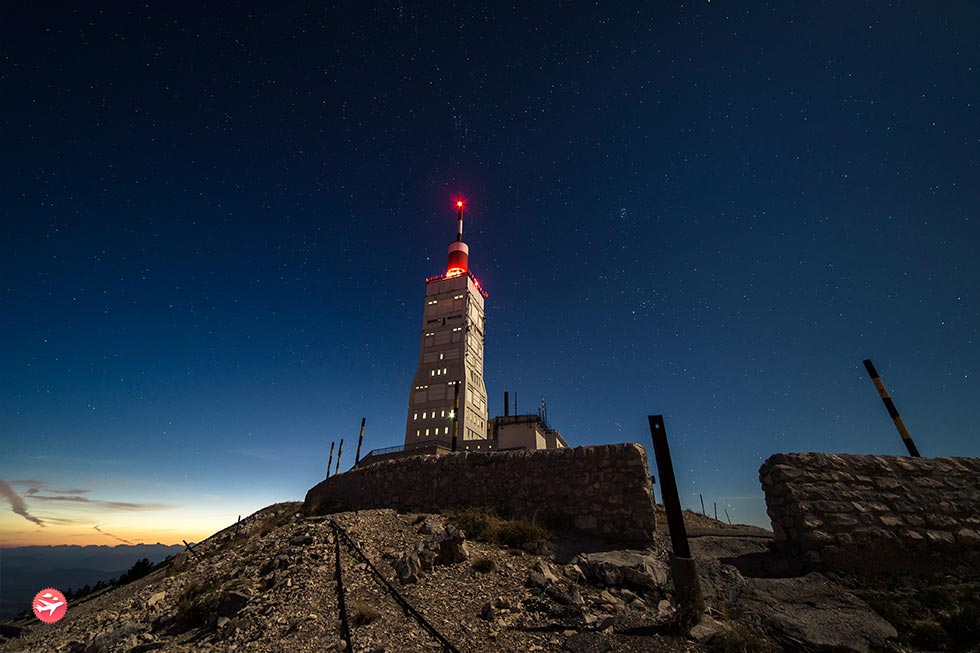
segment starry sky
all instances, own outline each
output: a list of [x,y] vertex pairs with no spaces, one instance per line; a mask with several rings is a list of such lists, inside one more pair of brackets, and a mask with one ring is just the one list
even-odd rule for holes
[[488,293],[485,377],[493,414],[501,413],[503,390],[517,394],[520,412],[536,411],[544,394],[550,420],[571,445],[650,440],[645,416],[664,413],[684,505],[700,509],[698,494],[738,521],[768,525],[757,472],[768,454],[791,451],[903,454],[904,448],[860,361],[872,357],[923,455],[980,455],[980,208],[980,9],[976,2],[697,2],[677,3],[378,3],[217,5],[155,2],[57,8],[7,3],[0,9],[0,343],[0,545],[194,541],[271,502],[300,499],[323,475],[330,441],[346,438],[342,469],[350,466],[361,416],[367,418],[365,449],[401,444],[410,383],[417,360],[425,277],[441,273],[455,232],[454,197],[466,197],[470,265]]

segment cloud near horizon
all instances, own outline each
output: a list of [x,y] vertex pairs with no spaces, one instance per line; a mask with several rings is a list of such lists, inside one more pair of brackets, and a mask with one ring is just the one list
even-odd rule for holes
[[134,543],[130,541],[120,537],[108,532],[102,530],[99,525],[92,526],[97,532],[121,542],[129,545],[133,545]]
[[36,524],[41,527],[45,526],[44,522],[40,519],[32,515],[28,512],[26,504],[21,496],[14,491],[10,484],[0,479],[0,493],[7,501],[11,506],[13,512]]
[[81,503],[90,504],[95,506],[117,510],[130,511],[152,510],[169,509],[174,507],[168,504],[146,503],[139,503],[108,501],[99,500],[78,496],[50,496],[34,494],[29,496],[31,500],[51,501],[60,502]]

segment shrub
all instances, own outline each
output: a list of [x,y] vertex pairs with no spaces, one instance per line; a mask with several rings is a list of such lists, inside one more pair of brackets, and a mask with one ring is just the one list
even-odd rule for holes
[[367,625],[376,621],[381,618],[381,614],[374,606],[357,600],[353,605],[351,620],[354,626],[360,626]]
[[471,566],[477,572],[482,574],[492,572],[495,568],[495,564],[493,560],[485,557],[481,557],[474,560]]
[[704,649],[709,653],[769,653],[775,650],[771,643],[742,624],[731,623],[727,628],[707,641]]
[[520,519],[504,519],[489,511],[470,509],[451,512],[446,515],[449,520],[464,531],[469,538],[508,547],[532,551],[541,543],[550,540],[550,533],[536,522]]
[[177,602],[176,611],[176,620],[182,627],[193,628],[205,625],[210,617],[217,610],[221,597],[214,583],[210,581],[203,582],[193,581],[185,588]]

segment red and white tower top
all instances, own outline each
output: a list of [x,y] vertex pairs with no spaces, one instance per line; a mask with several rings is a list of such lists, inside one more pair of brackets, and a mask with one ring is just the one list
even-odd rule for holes
[[458,214],[457,227],[457,234],[456,241],[449,246],[446,277],[453,277],[465,274],[469,271],[468,264],[468,246],[462,241],[463,223],[463,213],[464,203],[462,199],[456,199],[456,206]]

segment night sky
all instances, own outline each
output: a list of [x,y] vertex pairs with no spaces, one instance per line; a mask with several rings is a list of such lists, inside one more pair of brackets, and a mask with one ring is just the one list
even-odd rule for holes
[[485,377],[493,415],[502,412],[502,391],[517,392],[521,412],[536,411],[544,394],[550,420],[571,445],[649,440],[646,415],[664,413],[684,505],[727,508],[733,520],[768,525],[756,471],[768,454],[792,451],[904,454],[904,448],[860,361],[872,357],[923,455],[980,455],[980,9],[976,2],[703,2],[518,4],[435,3],[200,5],[190,14],[162,1],[107,8],[4,4],[0,11],[0,275],[0,545],[196,540],[271,502],[300,499],[323,475],[330,441],[345,438],[343,469],[351,465],[360,419],[367,416],[366,449],[400,444],[418,350],[425,277],[441,273],[456,228],[452,199],[466,197],[470,265],[488,293]]

